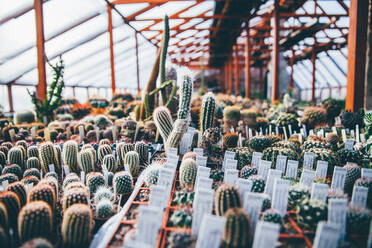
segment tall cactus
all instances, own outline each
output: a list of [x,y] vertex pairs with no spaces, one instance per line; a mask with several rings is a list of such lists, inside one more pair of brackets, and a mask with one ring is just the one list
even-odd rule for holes
[[59,168],[58,159],[58,155],[56,150],[52,142],[46,142],[42,144],[41,144],[39,148],[39,160],[44,174],[48,172],[49,172],[49,165],[53,164],[55,168],[56,172],[57,172]]
[[135,151],[129,151],[125,156],[125,164],[128,164],[129,166],[130,172],[133,177],[137,177],[138,176],[140,171],[139,160],[139,156],[137,152]]
[[222,184],[217,190],[215,194],[215,205],[216,215],[221,216],[225,214],[228,209],[236,207],[241,207],[241,201],[240,194],[238,190],[234,185],[228,184]]
[[36,157],[38,158],[39,156],[39,151],[37,146],[36,145],[32,145],[28,147],[27,150],[27,158]]
[[78,158],[79,166],[81,170],[85,172],[85,174],[87,174],[94,171],[94,160],[92,152],[88,149],[80,151]]
[[40,170],[41,168],[40,161],[39,163],[39,158],[37,157],[29,157],[26,162],[26,169],[34,168]]
[[180,182],[181,187],[193,187],[195,183],[197,171],[197,167],[198,167],[196,163],[192,158],[188,158],[188,159],[183,160],[180,166],[179,174]]
[[28,192],[27,197],[27,202],[42,201],[46,202],[50,206],[52,210],[54,210],[56,203],[56,195],[54,190],[53,187],[48,184],[43,183],[45,184],[39,184],[35,186]]
[[102,162],[104,156],[110,154],[112,154],[112,150],[110,146],[111,145],[104,144],[98,147],[98,161],[101,162]]
[[[160,64],[160,83],[164,83],[166,80],[165,74],[166,68],[166,61],[168,46],[170,33],[169,26],[169,19],[167,15],[164,18],[164,37],[162,41],[161,51]],[[166,94],[166,89],[164,88],[161,89],[161,94],[163,102],[164,105],[167,101]]]
[[250,219],[246,213],[242,208],[230,208],[224,215],[226,219],[225,229],[223,237],[222,248],[232,247],[251,247],[253,236],[252,227]]
[[0,203],[3,203],[5,206],[7,210],[8,214],[8,221],[10,226],[14,228],[17,226],[17,217],[19,212],[21,208],[21,206],[19,198],[14,192],[8,191],[3,191],[5,192],[0,192]]
[[88,247],[91,240],[92,224],[92,212],[89,206],[85,204],[74,204],[66,210],[63,217],[62,226],[62,231],[63,247]]
[[59,193],[59,185],[58,181],[55,177],[51,176],[45,176],[44,178],[40,180],[39,184],[47,184],[51,186],[53,189],[57,200]]
[[125,162],[125,156],[127,152],[135,150],[134,149],[134,145],[130,143],[120,142],[122,143],[119,143],[116,149],[117,153],[116,152],[117,156],[118,166],[123,166]]
[[66,141],[63,146],[63,157],[64,163],[68,166],[70,171],[75,173],[79,173],[80,172],[80,168],[78,166],[78,146],[77,142],[73,140],[68,140],[70,141]]
[[102,163],[102,167],[105,166],[105,168],[108,170],[106,171],[114,172],[116,168],[116,163],[115,158],[113,154],[109,154],[105,156],[104,157]]
[[154,122],[159,132],[163,139],[163,143],[164,142],[168,139],[168,137],[172,130],[173,126],[173,122],[171,114],[168,108],[161,106],[162,107],[158,107],[154,110],[153,115]]
[[183,81],[180,88],[180,98],[178,114],[178,119],[184,119],[188,118],[190,111],[191,103],[191,99],[193,88],[193,82],[190,73],[185,73],[181,79]]
[[26,203],[26,190],[23,182],[19,181],[17,182],[15,182],[8,185],[6,189],[7,191],[11,191],[17,194],[18,197],[20,201],[21,207],[25,205]]
[[139,155],[140,165],[144,165],[148,163],[148,147],[146,143],[142,141],[138,142],[136,142],[135,146],[135,150]]
[[213,93],[209,92],[203,98],[201,111],[200,118],[200,126],[201,134],[203,134],[206,129],[214,127],[213,126],[214,117],[216,105],[216,101]]
[[8,153],[8,160],[10,164],[16,164],[20,166],[21,166],[22,169],[24,169],[24,162],[25,158],[23,153],[22,148],[18,147],[14,147],[10,149]]
[[53,224],[53,220],[52,216],[53,216],[51,207],[46,203],[42,201],[36,201],[26,204],[22,209],[19,214],[18,221],[18,229],[19,237],[22,242],[29,240],[33,238],[40,237],[48,239],[51,235]]

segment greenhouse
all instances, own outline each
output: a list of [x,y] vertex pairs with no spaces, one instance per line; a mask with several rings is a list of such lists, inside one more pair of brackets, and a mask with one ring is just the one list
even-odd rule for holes
[[0,8],[0,247],[45,248],[156,248],[244,248],[305,247],[309,248],[372,247],[372,0],[16,0],[1,0]]

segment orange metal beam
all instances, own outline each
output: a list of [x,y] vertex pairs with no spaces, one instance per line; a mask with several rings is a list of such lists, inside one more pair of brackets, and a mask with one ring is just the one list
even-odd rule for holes
[[13,98],[12,91],[12,85],[11,83],[7,85],[8,94],[9,110],[10,112],[14,112]]
[[246,29],[247,33],[245,49],[245,96],[246,98],[250,98],[250,88],[251,84],[250,65],[250,48],[251,50],[250,43],[249,28]]
[[44,100],[46,96],[47,88],[46,78],[45,59],[45,46],[44,48],[45,42],[44,36],[43,15],[43,0],[34,0],[34,6],[36,22],[36,45],[37,49],[38,69],[38,81],[37,94],[38,98]]
[[140,90],[141,92],[140,85],[140,71],[139,64],[138,47],[138,35],[136,31],[135,34],[135,45],[136,51],[135,49],[136,53],[136,66],[137,82],[137,95],[140,95]]
[[234,51],[235,49],[234,63],[235,74],[234,72],[235,76],[234,75],[235,82],[235,95],[238,96],[240,92],[239,81],[239,66],[238,55],[238,51],[235,46]]
[[273,15],[274,21],[273,32],[274,30],[273,39],[273,59],[272,57],[273,63],[273,68],[272,73],[273,77],[272,84],[272,101],[275,102],[279,101],[279,1],[275,0],[274,5],[274,10]]
[[294,70],[293,72],[294,68],[294,56],[295,56],[293,48],[291,49],[292,53],[292,56],[290,58],[290,64],[291,70],[290,75],[289,90],[293,90],[294,88],[294,78],[293,80]]
[[111,3],[115,5],[120,4],[126,4],[143,3],[165,3],[173,1],[192,1],[190,0],[116,0]]
[[108,27],[110,42],[110,56],[111,74],[111,81],[112,95],[116,94],[115,93],[116,88],[115,75],[115,69],[114,56],[113,39],[113,35],[112,28],[113,30],[112,21],[112,9],[110,5],[107,5],[108,11]]
[[316,100],[315,97],[316,84],[315,86],[316,80],[316,54],[314,49],[313,48],[311,60],[312,62],[312,96],[311,98],[313,103],[315,103]]
[[369,1],[361,0],[351,0],[350,3],[349,14],[350,18],[349,19],[350,25],[348,37],[348,61],[347,84],[346,104],[345,109],[348,110],[355,111],[364,106],[364,95],[366,55],[367,32],[368,22]]

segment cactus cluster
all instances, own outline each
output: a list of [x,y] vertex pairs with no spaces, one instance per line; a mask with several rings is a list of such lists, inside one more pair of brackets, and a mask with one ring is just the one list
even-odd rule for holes
[[302,201],[310,197],[310,188],[300,183],[297,183],[290,186],[288,192],[288,208],[290,209],[294,209],[299,205],[300,205]]
[[306,198],[308,199],[303,200],[300,205],[298,205],[296,210],[297,214],[297,220],[300,225],[308,230],[315,230],[317,225],[319,221],[326,220],[327,218],[327,206],[324,202],[320,201],[322,200]]

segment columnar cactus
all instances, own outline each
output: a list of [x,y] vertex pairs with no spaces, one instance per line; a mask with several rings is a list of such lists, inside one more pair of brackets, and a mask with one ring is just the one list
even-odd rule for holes
[[74,204],[78,204],[80,203],[84,204],[88,204],[89,199],[89,195],[87,191],[85,189],[81,188],[74,188],[65,192],[63,196],[62,203],[62,207],[63,211],[65,211],[71,206]]
[[46,238],[49,239],[52,231],[53,224],[53,220],[52,216],[53,216],[51,207],[46,203],[42,201],[36,201],[26,204],[21,210],[19,214],[18,221],[18,231],[20,240],[25,241],[38,237]]
[[205,94],[203,98],[201,110],[200,119],[200,129],[202,135],[206,129],[214,127],[213,126],[214,117],[216,106],[216,102],[215,97],[213,93],[209,92],[210,93]]
[[56,202],[56,195],[54,190],[53,187],[48,184],[44,184],[39,184],[35,186],[28,192],[27,197],[27,202],[42,201],[48,203],[52,210],[54,210]]
[[179,172],[180,186],[184,188],[184,187],[188,188],[187,187],[193,188],[193,187],[195,183],[197,171],[197,167],[198,167],[196,163],[192,158],[188,158],[188,159],[183,160],[180,166]]
[[5,204],[1,202],[0,203],[0,227],[2,227],[5,229],[3,230],[8,230],[9,221],[8,212]]
[[58,159],[58,155],[56,150],[52,142],[46,142],[42,144],[41,144],[39,148],[39,160],[44,173],[44,174],[48,172],[49,172],[49,165],[53,164],[55,166],[55,170],[58,171],[60,167],[59,168]]
[[4,166],[5,164],[6,166],[7,160],[6,154],[2,151],[0,151],[0,167]]
[[345,183],[344,187],[345,191],[345,192],[349,194],[349,196],[351,196],[353,189],[355,181],[361,177],[361,171],[360,167],[356,164],[352,164],[348,163],[343,167],[347,169]]
[[0,146],[0,151],[2,151],[6,156],[7,157],[8,156],[9,148],[7,146],[3,145]]
[[35,157],[38,158],[39,156],[39,151],[37,146],[36,145],[32,145],[28,147],[27,150],[27,158]]
[[101,173],[97,172],[90,172],[86,177],[86,184],[89,189],[89,190],[91,194],[95,193],[97,189],[101,186],[105,185],[105,179],[103,175]]
[[113,185],[116,193],[119,194],[127,194],[132,192],[133,188],[133,179],[131,175],[126,171],[120,171],[115,174],[113,180]]
[[88,149],[80,151],[80,152],[78,156],[78,160],[80,168],[83,171],[87,174],[94,171],[94,160],[92,152]]
[[121,142],[122,143],[119,143],[116,149],[117,153],[117,156],[118,166],[123,166],[125,163],[125,157],[126,153],[131,152],[129,151],[134,151],[134,144]]
[[116,163],[115,158],[113,154],[107,154],[109,155],[105,155],[102,162],[102,167],[105,166],[105,168],[108,170],[106,171],[114,172],[116,168]]
[[17,181],[19,180],[17,176],[15,174],[11,173],[7,173],[0,176],[0,183],[2,183],[4,181],[8,181],[8,183],[12,183]]
[[140,165],[144,165],[148,163],[148,147],[146,143],[142,141],[138,142],[136,142],[135,146],[135,150],[139,155]]
[[96,150],[94,149],[92,145],[88,144],[85,144],[81,149],[81,151],[86,150],[90,151],[92,154],[93,159],[94,163],[95,164],[96,164],[97,156]]
[[180,87],[180,93],[179,108],[178,113],[177,115],[178,119],[187,119],[190,113],[191,99],[191,97],[193,89],[193,82],[191,76],[186,74],[181,78],[182,82],[182,83]]
[[11,142],[5,142],[1,144],[3,145],[1,146],[4,146],[8,148],[9,151],[12,147],[13,147]]
[[10,149],[8,153],[8,160],[10,164],[16,164],[22,167],[23,169],[24,163],[25,158],[23,154],[22,148],[18,147],[14,147]]
[[63,217],[62,226],[62,233],[63,245],[66,247],[88,247],[91,240],[92,224],[92,214],[91,210],[88,205],[84,204],[74,204],[66,210]]
[[5,192],[0,192],[0,203],[3,203],[5,206],[7,210],[8,216],[8,222],[11,227],[15,228],[17,225],[17,217],[19,212],[21,208],[21,206],[19,198],[14,192],[8,191],[3,191]]
[[15,175],[19,178],[22,178],[22,170],[20,166],[16,164],[10,164],[6,166],[5,166],[2,171],[2,175],[3,174],[11,173]]
[[23,182],[19,181],[17,182],[16,182],[9,184],[6,188],[7,191],[11,191],[17,194],[18,197],[20,201],[21,207],[25,205],[26,203],[26,190]]
[[36,157],[29,157],[26,162],[26,169],[34,168],[38,170],[42,169],[41,168],[41,166],[38,158]]
[[173,122],[171,114],[168,108],[161,106],[155,109],[153,113],[153,118],[156,126],[159,131],[159,132],[162,137],[164,142],[168,139],[168,137],[172,130],[173,126]]
[[112,150],[110,146],[110,145],[105,144],[98,147],[98,149],[97,154],[98,152],[98,161],[100,162],[102,161],[104,156],[110,154],[112,154]]
[[107,199],[103,199],[97,203],[95,211],[96,217],[100,218],[105,219],[113,215],[114,211],[114,209],[113,205],[111,201]]
[[63,158],[64,162],[69,168],[70,172],[80,173],[80,169],[78,166],[78,146],[77,142],[73,140],[68,140],[70,141],[65,142],[63,146]]
[[55,177],[49,176],[50,177],[45,177],[42,179],[41,179],[39,183],[42,184],[47,184],[51,186],[53,188],[56,198],[56,200],[59,194],[59,186],[58,181]]
[[216,215],[221,216],[225,214],[228,209],[238,207],[238,208],[242,206],[239,190],[233,185],[229,184],[223,184],[216,190],[215,197],[215,207]]
[[26,145],[26,149],[24,145],[17,145],[17,143],[14,147],[20,148],[22,151],[24,161],[27,157],[27,149],[26,151],[27,147],[27,142]]
[[229,247],[250,247],[252,243],[253,237],[252,226],[249,218],[245,211],[241,208],[229,208],[224,215],[226,219],[225,230],[223,236],[222,247],[226,248]]
[[129,151],[125,156],[125,164],[128,164],[129,166],[130,172],[133,177],[137,177],[139,174],[140,170],[139,161],[139,157],[138,153],[134,151]]

